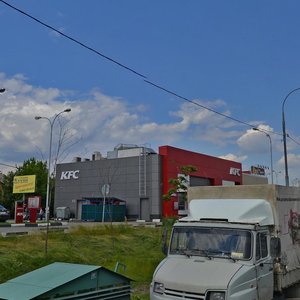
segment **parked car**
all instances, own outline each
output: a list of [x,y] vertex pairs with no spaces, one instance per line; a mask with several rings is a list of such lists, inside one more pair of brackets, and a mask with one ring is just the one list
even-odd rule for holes
[[0,205],[0,222],[4,222],[9,219],[10,216],[9,212],[4,206]]

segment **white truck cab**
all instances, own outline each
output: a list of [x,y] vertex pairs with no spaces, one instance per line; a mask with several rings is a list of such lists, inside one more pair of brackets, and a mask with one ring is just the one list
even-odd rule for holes
[[274,257],[279,256],[280,246],[274,228],[276,220],[272,206],[269,201],[262,199],[194,199],[189,204],[189,215],[174,224],[168,249],[167,257],[158,265],[154,273],[150,289],[150,298],[154,300],[175,299],[228,300],[269,300],[273,299],[274,285]]

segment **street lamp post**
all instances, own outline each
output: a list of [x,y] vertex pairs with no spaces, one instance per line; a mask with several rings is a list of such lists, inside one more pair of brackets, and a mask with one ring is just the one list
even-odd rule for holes
[[263,133],[269,138],[270,146],[270,152],[271,168],[271,181],[272,185],[274,183],[273,172],[273,158],[272,143],[271,136],[267,133],[263,131],[258,128],[253,128],[253,130],[258,131]]
[[288,93],[284,100],[282,104],[282,125],[283,135],[284,153],[285,171],[285,178],[286,186],[289,186],[289,181],[288,168],[287,153],[286,136],[287,136],[286,131],[285,121],[284,106],[287,99],[290,95],[296,91],[300,90],[300,88],[297,88]]
[[50,173],[51,163],[52,141],[53,126],[54,126],[55,121],[58,117],[60,115],[66,112],[70,112],[72,110],[69,108],[57,113],[51,121],[51,119],[47,117],[37,116],[36,115],[35,120],[44,119],[48,120],[48,121],[50,125],[50,135],[49,148],[48,165],[47,182],[46,201],[45,213],[46,219],[46,230],[45,249],[45,253],[47,256],[48,246],[48,241],[49,221],[49,209],[50,181],[50,177],[51,171]]
[[278,172],[274,170],[273,172],[275,173],[276,181],[276,185],[278,182],[278,174],[282,173],[280,172],[282,171],[278,171]]

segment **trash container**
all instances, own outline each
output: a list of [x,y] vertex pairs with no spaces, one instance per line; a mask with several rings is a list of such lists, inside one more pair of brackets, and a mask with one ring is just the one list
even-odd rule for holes
[[57,207],[56,210],[56,217],[57,219],[66,220],[70,219],[70,208],[68,207]]

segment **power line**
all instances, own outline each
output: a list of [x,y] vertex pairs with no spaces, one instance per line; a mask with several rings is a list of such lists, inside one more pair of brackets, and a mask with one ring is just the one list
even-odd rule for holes
[[[42,25],[54,31],[77,44],[96,54],[127,70],[142,78],[148,84],[154,87],[185,101],[202,108],[209,111],[226,118],[236,122],[247,126],[251,128],[255,127],[254,125],[238,119],[225,114],[219,112],[180,95],[174,92],[147,79],[147,76],[142,74],[131,68],[102,53],[72,37],[66,34],[50,25],[14,6],[3,0],[0,1],[4,4],[24,15],[29,18]],[[282,134],[272,131],[266,130],[262,130],[271,134],[282,135]]]
[[254,127],[254,126],[230,116],[224,114],[214,110],[210,108],[200,104],[199,103],[182,96],[174,92],[163,87],[148,80],[145,80],[143,81],[151,85],[172,95],[185,101],[193,104],[200,107],[212,112],[216,114],[220,115],[229,119],[240,123],[250,127]]
[[125,65],[110,57],[104,54],[85,44],[70,36],[65,34],[61,31],[36,18],[29,14],[6,2],[7,1],[0,0],[2,3],[17,11],[22,14],[23,14],[38,23],[54,31],[68,39],[85,48],[108,60],[129,71],[140,77],[144,78],[148,78],[146,76]]
[[[231,120],[247,126],[251,128],[253,128],[256,126],[238,119],[225,114],[219,112],[210,108],[199,103],[189,99],[163,87],[148,80],[144,79],[144,83],[145,82],[161,90],[185,101],[190,103],[207,110],[212,112],[223,117],[227,118]],[[270,133],[280,135],[282,136],[282,134],[272,131],[264,129],[265,130],[260,130]]]
[[7,165],[9,164],[0,163],[0,165],[2,165],[13,168],[18,169],[18,167],[17,166]]
[[288,134],[287,133],[287,137],[296,144],[299,145],[300,145],[300,142],[299,142],[293,138]]

